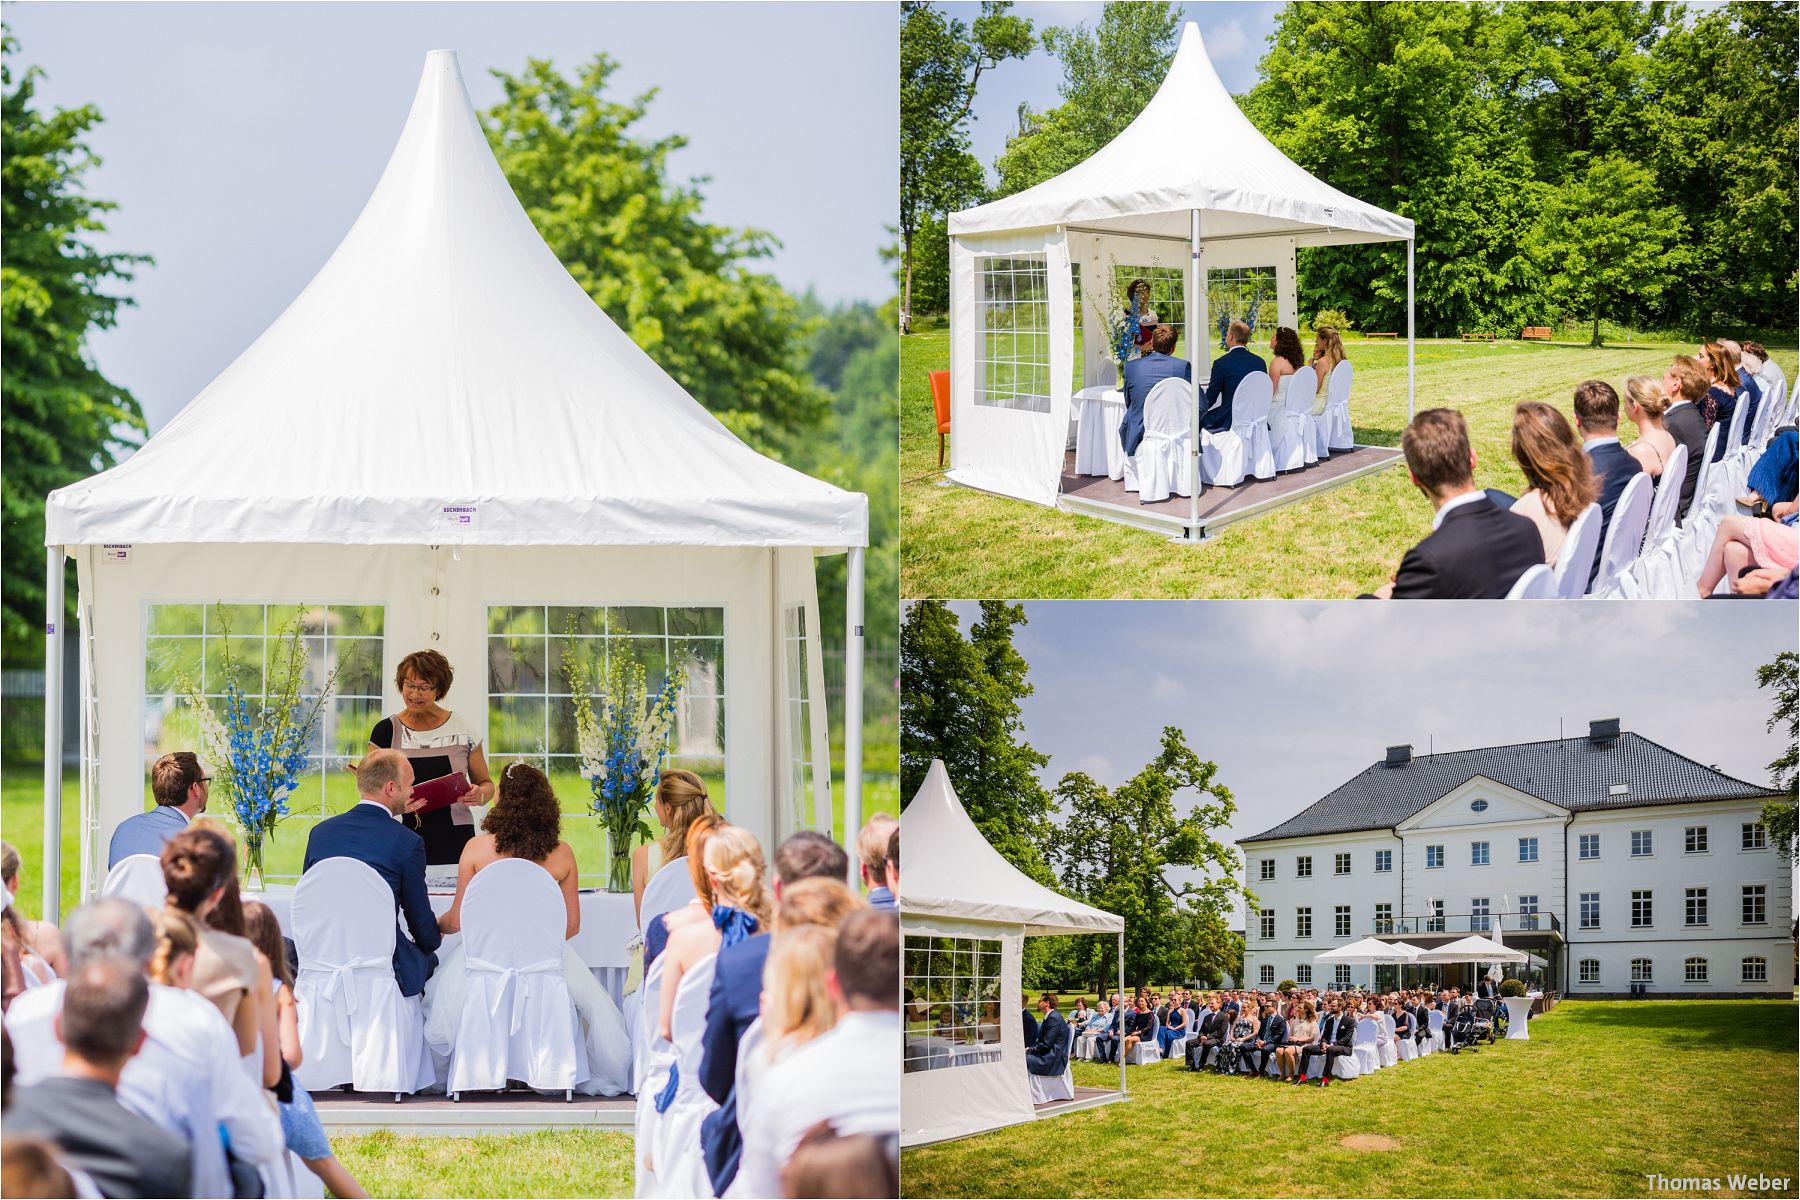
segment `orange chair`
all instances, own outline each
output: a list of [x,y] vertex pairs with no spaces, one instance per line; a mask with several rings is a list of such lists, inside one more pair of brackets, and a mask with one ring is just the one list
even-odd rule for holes
[[943,469],[944,465],[946,438],[950,430],[950,373],[946,371],[930,372],[930,383],[934,405],[938,436],[940,440],[939,453],[939,470]]

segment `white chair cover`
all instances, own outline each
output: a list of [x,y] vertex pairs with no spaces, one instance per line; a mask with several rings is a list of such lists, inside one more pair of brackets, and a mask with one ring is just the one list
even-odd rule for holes
[[1319,420],[1319,443],[1330,450],[1348,450],[1354,448],[1354,439],[1349,410],[1349,402],[1353,381],[1353,366],[1347,359],[1334,368],[1327,382],[1328,401],[1324,411]]
[[1384,1066],[1396,1065],[1400,1058],[1394,1021],[1391,1015],[1384,1013],[1379,1017],[1381,1054]]
[[1665,598],[1687,598],[1692,596],[1702,567],[1709,552],[1721,517],[1731,506],[1730,498],[1718,495],[1723,475],[1712,458],[1723,432],[1716,424],[1709,433],[1705,446],[1705,455],[1687,517],[1681,524],[1677,544],[1677,576],[1673,593]]
[[566,1092],[588,1079],[590,1071],[578,1016],[564,977],[566,906],[561,890],[545,868],[524,859],[502,859],[482,869],[469,884],[464,897],[462,930],[467,991],[449,1068],[448,1090],[453,1099],[465,1091],[504,1089],[511,1078],[536,1089]]
[[646,885],[640,908],[639,929],[646,929],[655,916],[674,911],[695,898],[696,893],[686,855],[665,863],[652,877]]
[[125,857],[110,870],[101,888],[100,896],[121,898],[141,907],[159,909],[166,904],[167,888],[159,857],[147,854],[138,854]]
[[1725,453],[1728,458],[1734,455],[1744,445],[1749,408],[1749,399],[1747,389],[1739,389],[1727,436]]
[[1599,504],[1593,503],[1586,507],[1569,526],[1566,532],[1553,570],[1558,598],[1572,599],[1584,596],[1599,546],[1603,516]]
[[1149,1029],[1142,1040],[1135,1045],[1127,1057],[1127,1065],[1140,1065],[1160,1061],[1161,1056],[1156,1037],[1161,1025],[1152,1013],[1152,1021]]
[[1166,1057],[1175,1060],[1184,1060],[1186,1047],[1193,1037],[1193,1028],[1194,1014],[1190,1011],[1183,1014],[1188,1023],[1184,1028],[1181,1036],[1171,1041]]
[[1624,598],[1645,598],[1659,595],[1663,576],[1667,575],[1667,594],[1673,596],[1673,575],[1675,518],[1687,459],[1687,446],[1677,444],[1658,480],[1641,550],[1618,581],[1618,594]]
[[1379,1069],[1383,1064],[1379,1049],[1379,1034],[1375,1021],[1367,1016],[1357,1020],[1353,1045],[1354,1053],[1359,1071],[1369,1073]]
[[[1036,1105],[1056,1101],[1072,1100],[1075,1096],[1071,1064],[1061,1076],[1055,1077],[1028,1074],[1032,1103]],[[1069,1027],[1070,1062],[1073,1057],[1072,1051],[1075,1038],[1074,1026]]]
[[1654,480],[1646,473],[1640,472],[1631,478],[1617,499],[1611,520],[1608,524],[1591,593],[1597,597],[1616,594],[1619,579],[1641,551],[1655,490]]
[[1430,1009],[1427,1013],[1427,1020],[1430,1032],[1429,1042],[1433,1052],[1443,1050],[1446,1044],[1443,1030],[1445,1018],[1442,1009]]
[[393,972],[392,959],[398,935],[392,890],[373,868],[358,860],[340,857],[322,860],[302,875],[293,895],[291,918],[300,967],[295,987],[303,1062],[294,1072],[296,1083],[314,1092],[349,1083],[358,1091],[412,1093],[435,1082],[419,997],[402,997]]
[[1399,1035],[1397,1025],[1391,1014],[1386,1017],[1391,1039],[1396,1049],[1398,1061],[1413,1061],[1417,1056],[1418,1047],[1414,1038],[1410,1033],[1403,1037]]
[[1145,401],[1143,438],[1132,461],[1141,504],[1168,500],[1171,494],[1189,496],[1190,422],[1188,411],[1191,392],[1189,381],[1169,377],[1154,385]]
[[1216,432],[1202,431],[1202,483],[1237,487],[1248,475],[1271,479],[1274,475],[1274,455],[1269,441],[1268,412],[1272,396],[1272,385],[1266,373],[1256,372],[1241,379],[1233,396],[1232,427],[1228,430]]
[[1318,461],[1316,421],[1311,411],[1311,399],[1316,392],[1316,371],[1309,365],[1299,368],[1290,378],[1284,393],[1285,399],[1279,411],[1271,410],[1270,427],[1273,434],[1273,454],[1277,471],[1298,470]]
[[1538,563],[1527,569],[1519,578],[1508,592],[1507,599],[1553,599],[1556,595],[1556,585],[1553,573],[1548,564]]
[[1772,383],[1764,381],[1764,394],[1758,409],[1753,441],[1759,450],[1766,445],[1786,414],[1787,384],[1784,377]]
[[[651,1149],[659,1195],[671,1197],[705,1197],[711,1195],[711,1182],[706,1170],[701,1143],[701,1124],[718,1107],[699,1083],[704,1030],[716,955],[707,955],[684,971],[677,987],[671,1018],[672,1042],[678,1077],[677,1093],[657,1123]],[[667,1078],[653,1075],[644,1085],[653,1095],[664,1088]]]
[[655,1140],[662,1115],[655,1110],[653,1091],[659,1090],[674,1056],[673,1045],[659,1036],[657,1027],[660,1019],[660,992],[666,958],[660,955],[647,969],[643,987],[639,989],[642,999],[634,1032],[634,1094],[636,1098],[634,1126],[635,1196],[646,1197],[658,1194],[656,1173],[649,1164],[649,1150]]

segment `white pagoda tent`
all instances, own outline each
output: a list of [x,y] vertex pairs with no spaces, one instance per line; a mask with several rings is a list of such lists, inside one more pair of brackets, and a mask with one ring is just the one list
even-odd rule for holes
[[[913,1052],[918,1040],[931,1037],[910,1028],[901,1096],[902,1146],[953,1138],[1035,1119],[1020,1021],[1014,1005],[1021,992],[1021,954],[1026,936],[1116,933],[1119,942],[1120,992],[1124,995],[1123,918],[1068,898],[1025,876],[986,841],[965,810],[941,761],[934,759],[921,786],[900,817],[907,859],[901,886],[904,986],[912,998],[951,988],[944,1000],[967,995],[973,1004],[999,1003],[999,1050],[934,1058]],[[927,967],[932,957],[957,965],[947,981],[940,968]],[[1123,1098],[1126,1070],[1121,1058],[1119,1092],[1103,1099]],[[902,1019],[915,1026],[915,1012],[906,1011]]]
[[[951,215],[951,479],[964,485],[1049,505],[1057,504],[1074,391],[1080,386],[1115,382],[1106,324],[1112,267],[1181,269],[1185,273],[1183,346],[1193,362],[1189,537],[1199,522],[1199,399],[1211,357],[1206,273],[1233,268],[1274,268],[1279,322],[1297,328],[1296,250],[1301,247],[1404,241],[1407,254],[1408,407],[1413,399],[1412,221],[1348,196],[1307,173],[1268,141],[1241,111],[1210,63],[1197,24],[1188,22],[1164,82],[1138,117],[1110,143],[1070,170],[1019,193]],[[1074,277],[1081,281],[1082,384],[1074,384]]]
[[[250,347],[124,464],[50,494],[46,505],[47,583],[45,840],[59,844],[63,562],[74,558],[79,586],[83,894],[97,890],[109,831],[144,805],[146,617],[154,604],[266,603],[380,606],[382,681],[411,650],[438,649],[460,668],[459,709],[482,732],[490,612],[505,606],[701,606],[722,610],[724,755],[728,814],[768,842],[803,824],[829,828],[832,812],[814,556],[849,553],[847,679],[861,680],[862,554],[867,542],[867,500],[768,459],[741,442],[638,348],[572,278],[536,231],[498,167],[472,107],[453,51],[432,51],[396,148],[357,221],[310,284]],[[860,825],[860,689],[846,689],[845,820],[851,833]],[[57,918],[58,855],[46,855],[45,916]]]

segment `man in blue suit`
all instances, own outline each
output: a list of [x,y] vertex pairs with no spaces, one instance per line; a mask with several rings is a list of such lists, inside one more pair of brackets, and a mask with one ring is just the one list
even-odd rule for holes
[[1070,1047],[1069,1026],[1057,1010],[1057,996],[1046,992],[1039,1000],[1039,1010],[1042,1015],[1035,1045],[1027,1047],[1026,1056],[1029,1073],[1042,1076],[1061,1077],[1068,1068],[1068,1052]]
[[392,964],[402,996],[419,996],[438,962],[435,953],[443,939],[425,887],[425,845],[419,834],[401,824],[399,818],[414,807],[412,795],[413,770],[408,760],[396,750],[377,750],[364,757],[356,773],[359,802],[346,812],[319,822],[309,836],[302,871],[330,858],[348,857],[368,864],[386,881],[394,893],[397,917],[403,917],[411,938],[398,936]]
[[[722,1194],[737,1174],[743,1148],[735,1101],[735,1080],[740,1042],[760,1013],[763,973],[772,938],[764,931],[717,954],[703,1035],[699,1080],[704,1090],[720,1107],[703,1120],[701,1139],[704,1160],[715,1194]],[[850,867],[847,853],[827,836],[809,830],[791,835],[778,846],[774,859],[773,895],[778,905],[784,890],[804,879],[844,880]]]
[[1288,1025],[1274,1002],[1263,1004],[1261,1023],[1254,1038],[1246,1049],[1246,1057],[1254,1075],[1259,1078],[1266,1077],[1266,1067],[1274,1049],[1285,1044],[1288,1038]]
[[[1613,387],[1603,380],[1589,380],[1579,384],[1574,393],[1574,409],[1577,427],[1583,439],[1583,447],[1599,485],[1599,502],[1602,514],[1600,537],[1602,547],[1618,500],[1633,476],[1643,472],[1643,465],[1623,448],[1617,435],[1619,399]],[[1599,556],[1597,552],[1589,580],[1590,587],[1598,573]]]
[[1160,324],[1152,331],[1150,352],[1126,363],[1124,369],[1125,414],[1120,427],[1121,444],[1126,455],[1134,455],[1143,438],[1144,430],[1144,403],[1151,389],[1158,383],[1167,378],[1191,379],[1191,365],[1186,361],[1172,356],[1178,336],[1172,325]]
[[126,819],[116,828],[109,844],[107,867],[109,871],[126,857],[143,854],[159,856],[165,843],[186,828],[190,820],[204,811],[208,802],[210,777],[200,765],[195,753],[178,751],[160,757],[152,768],[152,793],[157,807]]
[[1246,348],[1250,333],[1248,325],[1241,320],[1232,320],[1227,329],[1227,353],[1212,361],[1208,382],[1201,403],[1201,426],[1204,431],[1221,432],[1230,429],[1232,424],[1232,402],[1238,384],[1247,376],[1267,370],[1267,365],[1260,357]]

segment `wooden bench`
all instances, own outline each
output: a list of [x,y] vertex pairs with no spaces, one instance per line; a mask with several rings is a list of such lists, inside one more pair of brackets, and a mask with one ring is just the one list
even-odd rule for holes
[[1460,335],[1463,340],[1478,340],[1495,341],[1495,334],[1488,332],[1466,332]]
[[1525,327],[1520,334],[1521,339],[1546,340],[1552,340],[1553,334],[1551,327]]
[[1365,338],[1396,338],[1397,334],[1393,332],[1366,332],[1361,335]]

